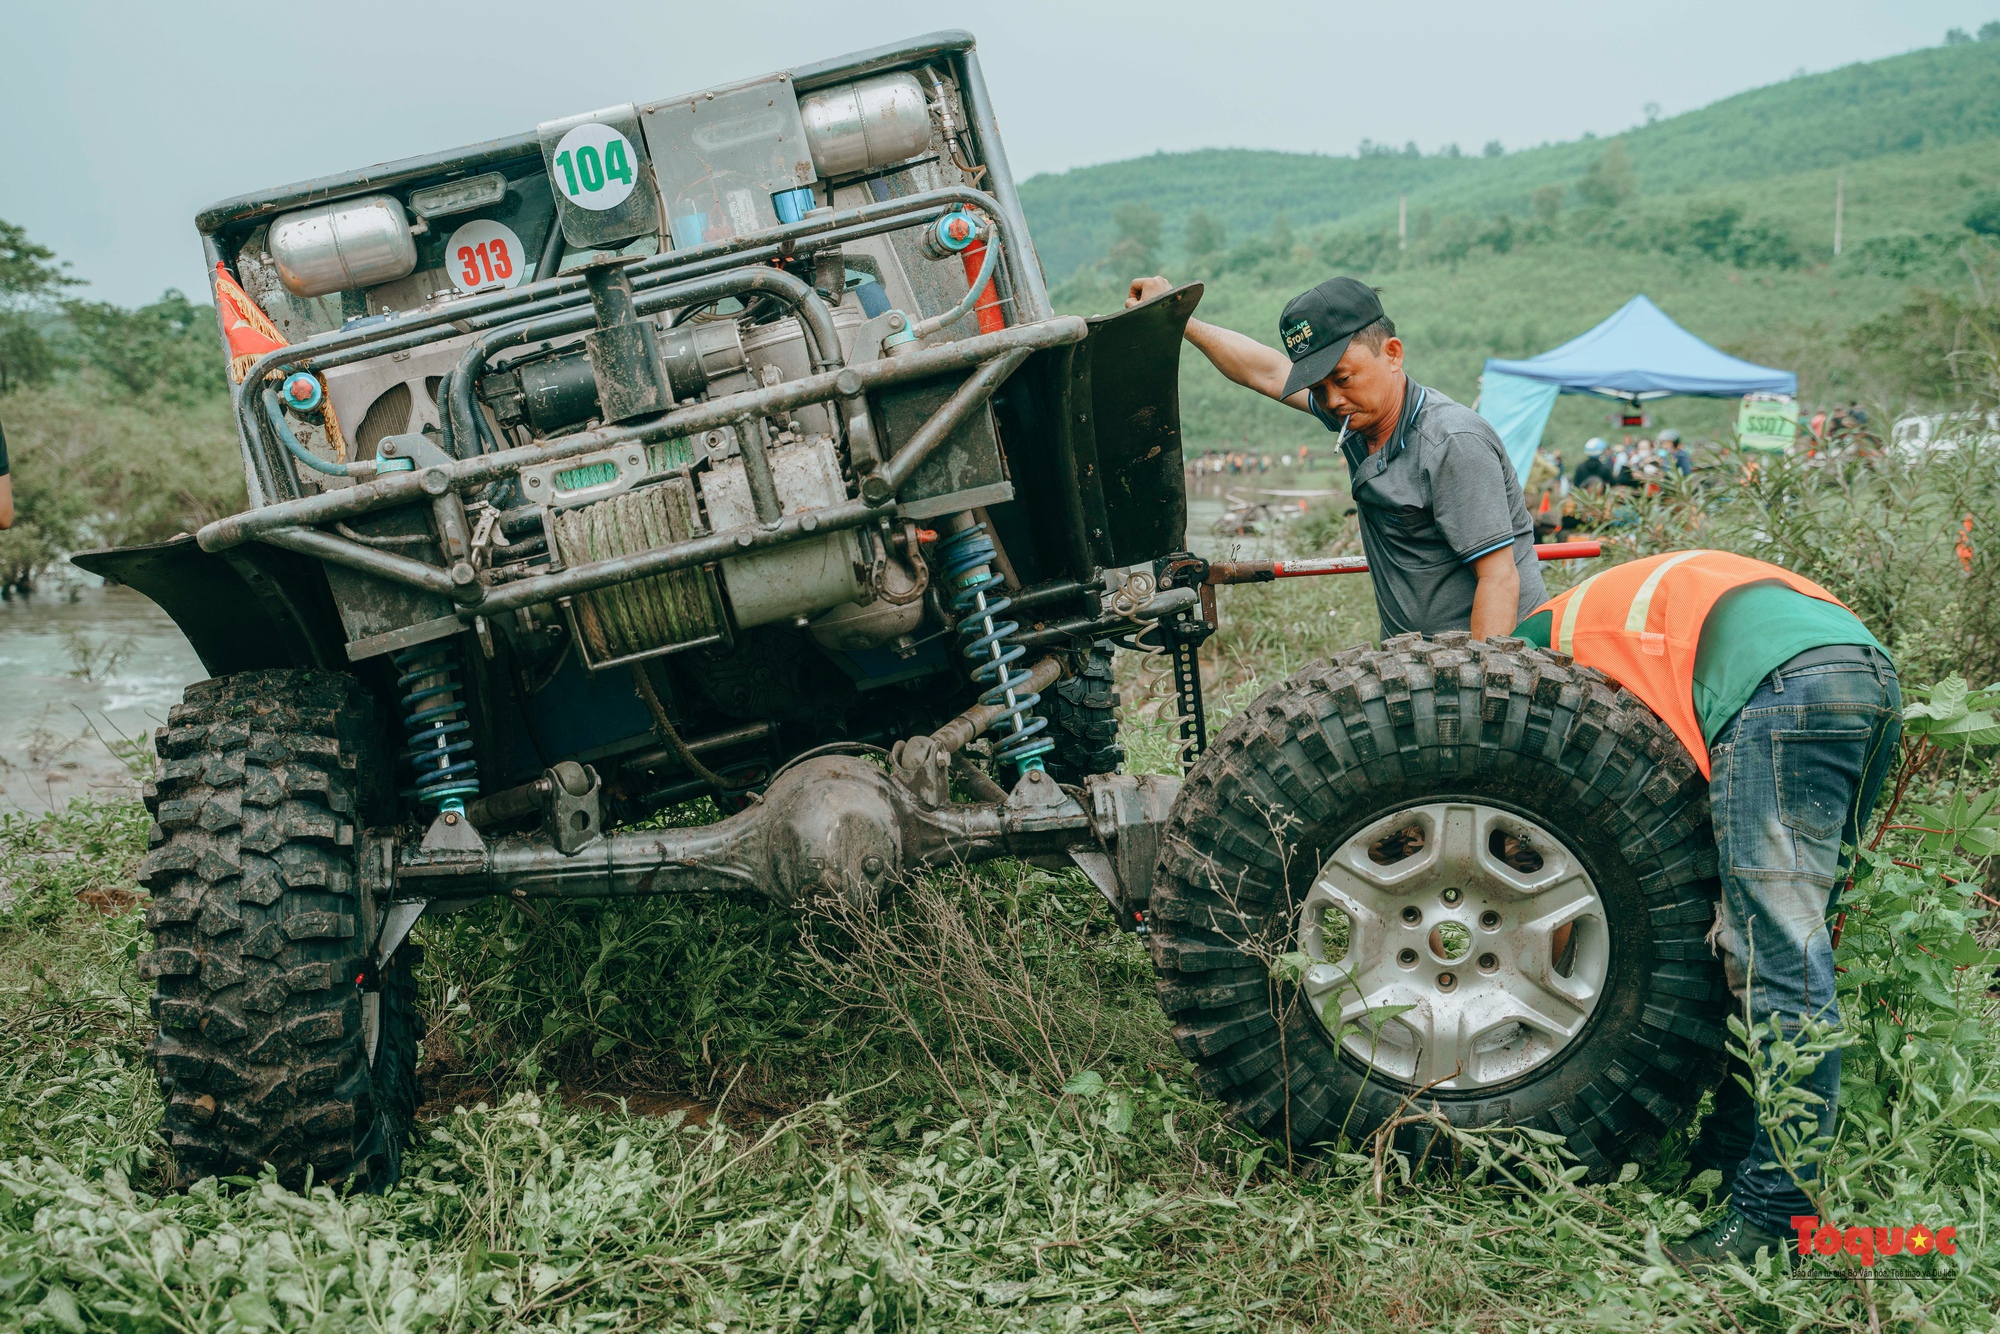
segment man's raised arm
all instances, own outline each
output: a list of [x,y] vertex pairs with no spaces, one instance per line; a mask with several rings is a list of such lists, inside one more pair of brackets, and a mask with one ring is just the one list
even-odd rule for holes
[[[1292,364],[1285,355],[1244,334],[1191,318],[1186,327],[1185,336],[1228,380],[1307,412],[1309,390],[1301,390],[1286,398],[1281,394]],[[1129,308],[1172,290],[1172,283],[1163,277],[1156,276],[1132,280],[1125,306]]]

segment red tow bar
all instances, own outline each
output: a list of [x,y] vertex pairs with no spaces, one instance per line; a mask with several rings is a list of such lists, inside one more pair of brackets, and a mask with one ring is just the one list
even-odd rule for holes
[[[1364,555],[1286,560],[1209,562],[1203,584],[1222,585],[1272,581],[1277,579],[1366,572],[1369,567]],[[1580,540],[1536,545],[1535,550],[1538,560],[1547,561],[1594,558],[1601,555],[1601,543],[1596,540]]]

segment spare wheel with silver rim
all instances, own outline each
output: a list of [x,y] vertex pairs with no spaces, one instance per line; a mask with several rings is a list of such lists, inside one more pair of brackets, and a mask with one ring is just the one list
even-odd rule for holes
[[[1679,741],[1642,703],[1597,672],[1519,641],[1403,635],[1310,667],[1235,716],[1188,779],[1168,823],[1149,910],[1160,995],[1180,1045],[1239,1124],[1300,1148],[1367,1136],[1402,1110],[1433,1108],[1457,1125],[1522,1124],[1560,1134],[1596,1178],[1649,1155],[1667,1130],[1685,1121],[1721,1071],[1727,989],[1705,940],[1718,892],[1705,782]],[[1420,1152],[1431,1131],[1418,1125],[1399,1131],[1398,1147]]]

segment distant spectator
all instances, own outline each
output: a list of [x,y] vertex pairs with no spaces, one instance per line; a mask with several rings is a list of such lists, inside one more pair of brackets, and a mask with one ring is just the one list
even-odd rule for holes
[[1615,466],[1615,483],[1620,486],[1639,489],[1657,486],[1663,470],[1661,462],[1651,440],[1642,438],[1635,448],[1622,456]]
[[1678,431],[1671,428],[1661,432],[1658,438],[1662,452],[1670,455],[1674,467],[1681,476],[1689,476],[1693,470],[1693,458],[1685,446]]
[[1574,475],[1574,484],[1579,489],[1602,489],[1614,483],[1615,475],[1606,457],[1608,443],[1603,437],[1593,437],[1587,441],[1584,448],[1586,457],[1578,466]]

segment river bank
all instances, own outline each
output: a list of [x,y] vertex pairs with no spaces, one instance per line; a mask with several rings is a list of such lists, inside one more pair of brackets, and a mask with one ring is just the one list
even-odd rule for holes
[[48,581],[41,592],[0,599],[0,784],[0,811],[43,812],[79,796],[136,795],[139,781],[122,756],[136,753],[149,761],[153,728],[163,725],[186,685],[207,675],[189,644],[163,612],[142,595],[71,571],[68,582]]

